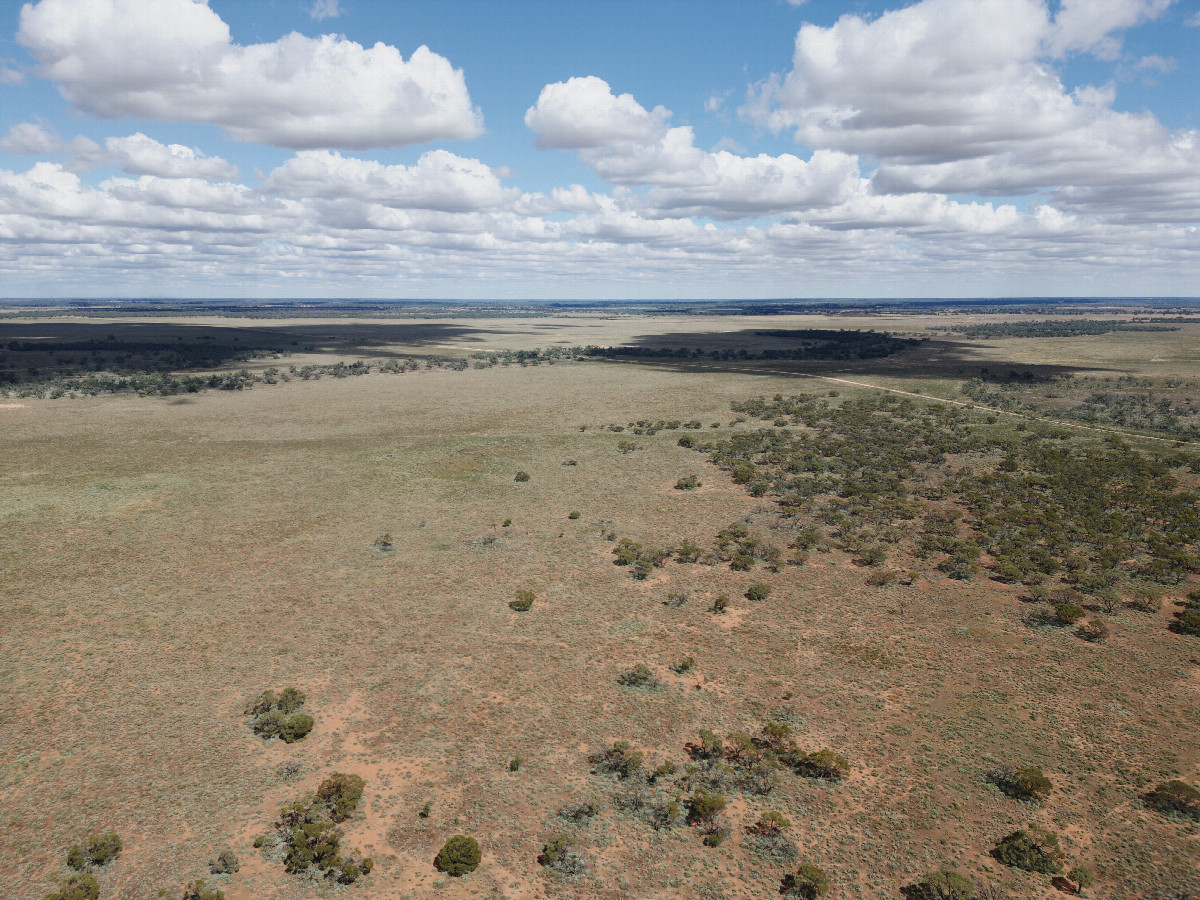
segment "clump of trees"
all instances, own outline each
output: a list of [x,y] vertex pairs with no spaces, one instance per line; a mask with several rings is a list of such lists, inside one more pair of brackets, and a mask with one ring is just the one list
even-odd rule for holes
[[619,566],[628,566],[633,577],[638,580],[645,580],[654,569],[662,567],[670,556],[669,550],[643,546],[641,543],[635,542],[628,538],[621,538],[612,551],[616,557],[615,564]]
[[434,860],[435,868],[439,871],[454,877],[460,877],[474,871],[481,863],[481,852],[478,842],[472,837],[456,833],[442,846]]
[[[349,885],[373,870],[373,861],[357,852],[345,853],[342,844],[343,833],[337,825],[352,815],[362,798],[365,784],[360,776],[335,772],[323,780],[315,792],[283,808],[275,828],[276,845],[282,844],[286,852],[284,864],[288,873],[308,872],[327,880]],[[256,843],[256,847],[266,843],[265,839]]]
[[296,687],[284,688],[277,696],[271,689],[264,692],[246,707],[245,714],[250,717],[250,726],[255,733],[266,739],[278,737],[287,743],[293,743],[302,739],[310,733],[315,723],[312,716],[302,711],[306,698],[306,694]]

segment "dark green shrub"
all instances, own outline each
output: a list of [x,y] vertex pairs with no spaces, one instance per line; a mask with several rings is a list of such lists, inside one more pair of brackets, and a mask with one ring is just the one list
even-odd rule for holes
[[722,826],[710,828],[704,832],[703,840],[703,844],[708,847],[716,847],[721,845],[728,837],[730,833],[729,828]]
[[733,556],[730,561],[730,568],[734,571],[748,571],[752,569],[754,565],[754,557],[748,554],[742,553],[738,553]]
[[618,683],[624,686],[638,689],[649,690],[659,687],[661,683],[646,664],[640,662],[632,669],[618,677]]
[[644,757],[643,753],[634,749],[628,742],[620,741],[614,743],[610,748],[590,758],[598,774],[614,774],[623,780],[631,777],[637,773],[641,767]]
[[756,581],[751,583],[748,587],[745,593],[746,598],[752,601],[761,601],[766,599],[770,594],[772,589],[771,586],[765,583]]
[[279,730],[279,736],[286,743],[293,743],[302,739],[311,732],[314,726],[314,719],[310,714],[300,712],[287,717],[282,724]]
[[515,594],[515,599],[509,602],[509,607],[515,611],[521,612],[525,612],[530,610],[536,597],[535,592],[525,589],[518,589]]
[[267,838],[265,834],[260,834],[255,836],[253,843],[253,847],[256,849],[262,848],[266,843]]
[[730,599],[727,595],[722,594],[715,598],[711,610],[713,613],[720,614],[726,612],[729,607]]
[[523,471],[518,471],[515,476],[514,480],[517,482],[527,482],[530,480],[530,476],[527,472]]
[[816,900],[826,894],[829,888],[829,879],[823,869],[811,864],[802,864],[795,874],[786,875],[783,879],[780,890],[784,900]]
[[427,801],[420,810],[418,814],[420,818],[426,819],[430,817],[431,813],[431,802]]
[[436,869],[454,877],[458,877],[468,874],[477,868],[481,860],[481,850],[476,840],[472,837],[456,834],[449,839],[438,852],[434,862]]
[[566,805],[559,809],[557,814],[559,818],[563,819],[570,822],[577,823],[585,821],[595,817],[599,811],[598,807],[593,803],[587,801],[579,803]]
[[101,888],[95,877],[90,874],[85,873],[71,876],[61,882],[58,891],[46,895],[45,900],[97,900]]
[[675,490],[694,490],[702,484],[695,475],[688,475],[678,479],[675,485]]
[[992,856],[1004,864],[1027,871],[1048,874],[1058,874],[1062,872],[1062,863],[1063,854],[1056,835],[1035,825],[1031,825],[1028,830],[1019,830],[1008,835],[1001,840],[992,851]]
[[568,515],[568,519],[572,520],[576,520],[580,518],[581,514],[579,511],[571,511]]
[[703,552],[703,548],[689,540],[685,539],[680,543],[679,547],[675,550],[674,555],[677,561],[683,563],[693,563],[697,561]]
[[1110,633],[1108,626],[1103,622],[1097,619],[1093,619],[1081,624],[1077,630],[1077,635],[1088,642],[1097,643],[1102,643],[1106,641]]
[[523,762],[523,758],[518,755],[510,759],[507,769],[511,772],[518,772]]
[[576,878],[587,873],[586,862],[582,854],[575,848],[573,840],[568,835],[557,835],[545,844],[537,859],[538,864],[554,871],[561,876],[568,878]]
[[695,661],[693,656],[686,656],[679,662],[672,667],[677,674],[685,674],[695,668]]
[[1092,871],[1086,866],[1080,865],[1074,867],[1067,873],[1067,877],[1084,889],[1091,887],[1094,883],[1094,877]]
[[829,749],[823,749],[810,754],[801,751],[789,760],[796,773],[804,777],[818,778],[828,780],[840,780],[848,776],[850,769],[850,764],[846,758]]
[[1152,808],[1162,813],[1180,815],[1200,822],[1200,790],[1180,780],[1172,780],[1159,784],[1144,797],[1146,803]]
[[316,792],[317,799],[327,805],[332,821],[339,822],[349,818],[357,807],[364,791],[365,783],[360,776],[352,774],[334,773],[322,781]]
[[692,797],[689,804],[689,820],[694,823],[709,823],[722,811],[726,808],[727,802],[725,797],[721,793],[707,791],[703,788],[697,788]]
[[236,855],[232,849],[227,848],[220,851],[215,859],[209,861],[210,872],[213,874],[232,874],[237,872],[240,868],[240,863]]
[[940,870],[926,875],[919,881],[902,888],[901,892],[907,900],[970,900],[974,897],[975,887],[972,881],[959,873],[949,870]]
[[89,836],[83,849],[78,845],[71,846],[67,854],[66,861],[68,866],[78,871],[85,871],[94,866],[100,867],[117,858],[122,850],[122,839],[115,833],[104,833]]
[[273,691],[267,690],[262,693],[257,700],[253,701],[246,707],[245,714],[252,716],[261,715],[277,708],[277,699]]
[[1200,636],[1200,609],[1191,609],[1189,608],[1180,615],[1174,626],[1174,630],[1182,634],[1196,636]]
[[303,707],[306,699],[305,693],[299,689],[294,687],[288,687],[281,691],[276,701],[275,708],[286,714],[291,714]]
[[1033,766],[1018,768],[1004,766],[994,769],[988,773],[987,780],[998,787],[1002,792],[1015,799],[1025,801],[1043,800],[1050,794],[1052,782],[1045,776],[1040,768]]
[[1056,620],[1061,624],[1066,625],[1073,624],[1086,615],[1086,610],[1080,606],[1072,603],[1059,603],[1054,606],[1054,612]]
[[336,870],[342,866],[344,861],[340,853],[341,830],[330,822],[305,822],[292,829],[289,838],[288,852],[285,861],[285,870],[290,873],[301,872],[314,865],[322,871]]
[[678,446],[685,448],[690,448],[696,445],[696,439],[689,435],[684,435],[679,438],[677,442]]
[[79,845],[73,845],[68,851],[66,858],[66,863],[69,868],[79,871],[83,871],[87,869],[90,864],[85,853]]
[[223,891],[215,888],[208,888],[203,880],[196,880],[187,884],[184,890],[181,900],[226,900]]

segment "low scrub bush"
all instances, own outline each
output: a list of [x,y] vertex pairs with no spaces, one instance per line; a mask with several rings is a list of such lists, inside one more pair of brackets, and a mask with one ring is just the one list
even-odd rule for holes
[[1052,784],[1039,767],[1031,766],[1016,768],[1009,766],[1002,766],[990,771],[987,776],[987,780],[998,787],[1002,792],[1015,799],[1023,801],[1039,801],[1045,799],[1051,791]]
[[711,610],[714,614],[723,614],[728,610],[730,603],[730,598],[726,595],[722,594],[715,598]]
[[287,687],[277,695],[271,690],[264,691],[258,698],[247,706],[245,714],[250,717],[250,725],[253,731],[265,739],[278,737],[289,744],[300,740],[310,733],[315,723],[311,715],[300,711],[306,700],[304,692],[294,687]]
[[612,774],[623,780],[630,779],[640,771],[644,758],[644,754],[625,741],[618,741],[606,750],[594,755],[591,759],[595,772],[599,774]]
[[203,880],[195,880],[187,884],[182,895],[181,900],[225,900],[224,892],[216,888],[209,888]]
[[928,873],[920,880],[901,889],[901,893],[908,900],[971,900],[975,895],[975,885],[970,879],[952,870],[942,870]]
[[767,599],[772,591],[771,586],[763,582],[751,582],[745,593],[746,598],[752,601],[761,601]]
[[584,822],[593,818],[598,815],[599,809],[594,803],[585,801],[580,803],[566,805],[559,809],[557,816],[567,822],[578,823]]
[[535,592],[525,589],[520,589],[515,592],[515,599],[509,602],[508,606],[515,611],[522,612],[526,612],[530,610],[536,597]]
[[58,890],[46,895],[45,900],[98,900],[100,889],[99,883],[92,874],[84,873],[70,876],[61,882]]
[[477,868],[481,860],[481,852],[478,842],[472,837],[460,834],[456,834],[449,839],[438,852],[434,862],[436,870],[452,876],[458,877],[468,874]]
[[719,813],[727,807],[727,800],[722,794],[712,791],[708,791],[699,787],[694,793],[689,803],[689,820],[694,824],[704,824],[711,823]]
[[851,768],[848,760],[844,757],[829,749],[823,749],[812,753],[806,753],[800,751],[790,755],[786,761],[790,763],[796,774],[806,777],[830,780],[841,780],[848,776]]
[[785,900],[815,900],[826,895],[829,890],[830,884],[828,876],[820,867],[810,864],[802,864],[796,873],[784,876],[780,889],[780,893]]
[[678,479],[675,485],[675,489],[687,491],[693,490],[702,485],[696,475],[688,475]]
[[240,868],[240,863],[236,855],[232,849],[227,848],[220,851],[215,858],[209,862],[210,873],[215,874],[232,874],[237,872]]
[[553,871],[561,877],[572,880],[587,874],[587,864],[583,855],[575,846],[574,842],[569,836],[559,834],[544,845],[537,859],[538,864]]
[[1056,835],[1036,825],[1031,825],[1028,830],[1019,830],[1011,833],[999,841],[991,853],[993,857],[1006,865],[1031,872],[1049,874],[1058,874],[1063,871],[1062,860],[1064,855]]
[[526,472],[522,470],[517,472],[514,478],[514,481],[523,483],[530,481],[531,476]]
[[1108,640],[1110,631],[1107,625],[1103,622],[1097,619],[1092,619],[1081,624],[1077,630],[1077,633],[1080,638],[1092,643],[1102,643]]
[[1082,607],[1073,603],[1059,603],[1054,606],[1054,615],[1057,622],[1063,625],[1070,625],[1075,623],[1081,619],[1086,615],[1086,610]]
[[118,834],[110,832],[89,836],[83,847],[76,845],[71,847],[67,854],[66,860],[69,867],[81,872],[89,870],[93,867],[102,867],[117,858],[122,851],[123,843]]
[[624,673],[618,677],[618,683],[624,686],[642,690],[652,690],[661,686],[661,682],[647,665],[643,663],[639,663],[632,669]]

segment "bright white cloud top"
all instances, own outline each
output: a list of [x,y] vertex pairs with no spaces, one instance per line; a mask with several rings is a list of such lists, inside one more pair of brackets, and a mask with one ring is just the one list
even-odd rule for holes
[[[1200,135],[1193,126],[1196,100],[1137,109],[1121,102],[1124,91],[1153,96],[1160,79],[1189,79],[1200,63],[1170,42],[1197,13],[1171,0],[935,0],[813,23],[817,4],[763,4],[773,16],[791,15],[794,50],[740,85],[704,82],[704,65],[660,85],[642,78],[634,91],[586,70],[531,85],[512,74],[539,67],[489,33],[457,55],[428,50],[421,34],[406,34],[407,60],[386,22],[372,47],[335,33],[306,37],[295,29],[343,25],[370,5],[301,4],[271,43],[238,43],[233,26],[206,0],[41,0],[11,11],[12,36],[29,60],[0,57],[6,76],[0,92],[0,269],[8,295],[285,295],[602,297],[1025,294],[1196,294],[1200,267]],[[11,101],[50,86],[62,97],[63,110]],[[716,21],[708,42],[722,42]]]

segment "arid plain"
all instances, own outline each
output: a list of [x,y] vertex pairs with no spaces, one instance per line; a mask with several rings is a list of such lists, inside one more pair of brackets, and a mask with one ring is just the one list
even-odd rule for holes
[[[1200,588],[1194,532],[1200,457],[1200,318],[1137,310],[1139,321],[1174,320],[1160,329],[1045,336],[944,330],[950,327],[1083,320],[1059,313],[637,315],[602,309],[563,314],[408,318],[4,317],[0,351],[41,355],[0,390],[0,896],[40,899],[68,877],[67,849],[102,831],[122,836],[121,856],[94,871],[103,898],[175,897],[197,877],[232,900],[267,898],[762,898],[778,896],[802,863],[821,867],[832,898],[897,897],[929,871],[956,870],[996,897],[1062,897],[1048,875],[1004,864],[993,852],[1000,839],[1033,823],[1059,836],[1062,871],[1089,870],[1094,898],[1187,898],[1200,892],[1200,829],[1190,815],[1157,810],[1146,796],[1160,782],[1200,783],[1200,639],[1178,627],[1189,594]],[[984,480],[1035,455],[1100,460],[1072,476],[1086,483],[1114,453],[1145,462],[1146,485],[1179,499],[1177,521],[1143,515],[1145,544],[1073,528],[1051,571],[1005,571]],[[48,368],[36,342],[118,341],[190,342],[205,331],[267,350],[212,369],[249,373],[241,389],[51,395],[27,370]],[[288,874],[276,836],[280,810],[338,771],[364,779],[362,803],[341,825],[343,849],[371,857],[375,868],[348,885],[315,869]],[[915,420],[913,442],[954,439],[917,459],[859,509],[835,454],[779,443],[807,435],[858,450]],[[315,727],[293,744],[256,735],[244,710],[265,689],[300,688]],[[886,331],[907,342],[877,357],[791,351],[841,329]],[[482,863],[464,878],[437,872],[433,857],[457,833],[479,841]],[[1034,800],[1006,796],[996,771],[1036,765],[1053,786]],[[849,771],[816,778],[794,755],[828,749],[845,758]],[[622,740],[645,756],[637,772],[607,772],[603,753]],[[572,866],[545,864],[546,843],[562,835],[573,850]],[[952,546],[920,541],[934,522],[958,522]],[[830,480],[799,502],[784,486],[806,474]],[[697,794],[720,791],[728,805],[713,817],[697,814]],[[209,860],[228,847],[240,861],[234,874],[210,874]],[[773,722],[798,749],[777,754],[762,730]],[[1131,322],[1134,311],[1088,309],[1087,320]],[[790,825],[769,836],[761,816],[778,811]],[[1080,630],[1052,611],[1079,602]],[[1051,502],[1064,468],[1035,486]],[[519,589],[535,594],[527,612],[509,608]],[[726,742],[715,765],[702,728]],[[645,353],[571,352],[586,346],[645,349]],[[642,546],[627,561],[614,553],[623,538]],[[1115,497],[1132,478],[1095,484]],[[385,371],[387,360],[436,360]]]

